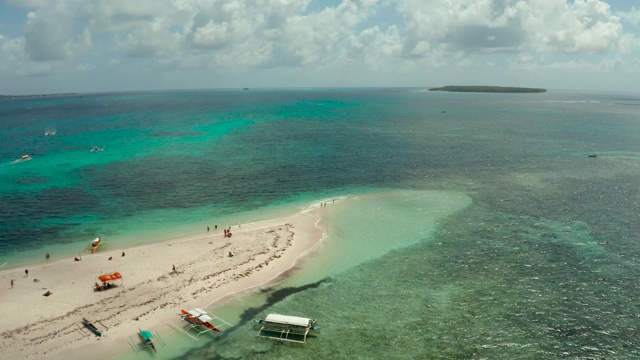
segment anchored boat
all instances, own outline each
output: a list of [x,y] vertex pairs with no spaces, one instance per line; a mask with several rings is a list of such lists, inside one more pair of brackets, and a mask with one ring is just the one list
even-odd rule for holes
[[194,324],[201,325],[213,331],[218,332],[222,331],[216,327],[213,323],[213,317],[206,311],[202,309],[198,308],[193,309],[188,311],[181,308],[182,317],[190,322]]
[[157,352],[157,348],[154,342],[156,338],[159,340],[161,345],[166,346],[166,344],[158,331],[156,331],[156,335],[155,337],[151,331],[139,329],[138,335],[142,343],[139,343],[133,340],[131,336],[129,338],[131,343],[135,351],[139,352],[146,348],[150,349],[153,353]]
[[28,155],[24,155],[19,159],[12,161],[11,164],[15,164],[32,160],[32,156],[27,154]]
[[269,314],[265,319],[253,320],[258,324],[262,325],[257,336],[267,338],[285,341],[301,343],[305,343],[307,336],[311,330],[316,330],[316,320],[308,318],[276,314]]
[[[204,333],[211,332],[221,332],[221,327],[226,326],[231,327],[232,325],[219,317],[206,311],[206,310],[199,308],[195,308],[188,311],[180,307],[181,312],[179,315],[183,320],[189,323],[184,329],[172,323],[169,324],[181,331],[196,341],[198,336]],[[195,332],[195,336],[191,335],[191,332]]]
[[104,245],[104,243],[101,238],[102,237],[98,237],[91,241],[91,242],[90,246],[87,247],[90,247],[90,251],[93,253],[95,253],[99,251],[101,245]]
[[152,333],[150,331],[139,329],[139,336],[145,344],[147,346],[152,349],[153,352],[156,352],[157,350],[152,340],[154,337]]
[[102,335],[102,332],[91,322],[85,318],[82,318],[82,324],[94,334],[99,337],[103,336]]

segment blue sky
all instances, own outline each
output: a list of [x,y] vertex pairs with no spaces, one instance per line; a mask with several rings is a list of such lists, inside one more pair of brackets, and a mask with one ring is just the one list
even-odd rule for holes
[[0,94],[19,94],[215,88],[269,87],[334,87],[478,85],[525,86],[555,89],[637,91],[640,77],[640,7],[629,0],[248,0],[0,0]]

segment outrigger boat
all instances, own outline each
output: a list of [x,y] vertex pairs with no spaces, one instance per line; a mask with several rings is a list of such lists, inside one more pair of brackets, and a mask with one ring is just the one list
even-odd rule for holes
[[[136,343],[130,336],[129,338],[134,348],[137,352],[141,351],[141,347],[145,347],[149,348],[153,353],[157,352],[157,348],[154,342],[155,337],[151,331],[139,329],[138,335],[142,342],[142,344]],[[156,331],[157,338],[164,347],[166,344],[163,339],[160,335],[160,333]]]
[[19,159],[12,161],[11,164],[14,164],[24,162],[31,160],[32,160],[32,156],[27,154],[28,155],[24,155]]
[[96,253],[102,243],[102,241],[101,237],[98,237],[91,241],[91,251],[92,253]]
[[188,311],[181,308],[181,312],[183,316],[183,318],[194,324],[202,325],[214,332],[220,332],[222,331],[212,323],[213,319],[208,312],[202,309],[198,308],[193,309]]
[[139,329],[139,336],[145,344],[155,352],[157,351],[156,347],[153,342],[152,340],[154,336],[153,335],[150,331],[144,330]]
[[56,132],[55,130],[47,130],[46,132],[45,130],[44,136],[53,136],[57,133]]
[[265,319],[253,320],[258,324],[262,325],[257,336],[267,338],[285,341],[301,343],[305,343],[307,336],[311,330],[318,330],[315,319],[277,314],[269,314]]
[[100,337],[102,336],[102,332],[93,324],[88,320],[85,318],[82,319],[82,324],[93,333],[97,336]]
[[[185,321],[189,323],[184,329],[172,323],[169,324],[181,331],[196,341],[198,336],[204,333],[211,332],[222,332],[221,327],[226,326],[231,327],[232,325],[219,317],[200,308],[195,308],[188,311],[180,307],[181,313],[178,315]],[[190,334],[191,329],[195,331],[195,336]],[[203,328],[206,330],[200,330],[197,328]]]

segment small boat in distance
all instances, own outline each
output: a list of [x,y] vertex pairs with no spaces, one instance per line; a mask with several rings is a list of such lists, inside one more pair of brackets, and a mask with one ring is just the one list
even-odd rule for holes
[[92,147],[90,151],[93,152],[99,152],[104,151],[104,147],[100,148],[101,147]]
[[101,237],[98,237],[93,240],[92,239],[91,246],[91,252],[93,253],[97,252],[99,247],[101,243],[102,242]]
[[[109,242],[104,240],[100,237],[96,237],[96,238],[89,243],[88,243],[84,249],[84,251],[88,251],[92,253],[96,253],[105,249]],[[77,261],[83,260],[80,258],[76,258],[76,262]]]
[[46,130],[44,134],[44,136],[54,136],[56,134],[56,130]]
[[32,160],[32,156],[27,154],[28,155],[24,155],[19,159],[12,161],[11,164],[14,164],[23,162],[27,161]]

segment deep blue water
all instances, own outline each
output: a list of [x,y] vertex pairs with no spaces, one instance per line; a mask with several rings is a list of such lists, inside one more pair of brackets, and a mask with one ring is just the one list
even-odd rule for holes
[[[3,261],[63,243],[81,244],[98,235],[118,239],[130,232],[213,219],[284,204],[303,203],[329,194],[380,188],[456,192],[471,198],[472,204],[439,221],[433,233],[408,246],[323,279],[319,284],[266,304],[270,309],[312,311],[324,315],[324,332],[304,347],[284,347],[247,339],[249,323],[239,323],[236,330],[214,341],[216,345],[187,353],[185,358],[345,358],[540,359],[545,358],[638,359],[640,247],[637,221],[640,199],[640,94],[625,94],[551,91],[543,94],[467,94],[422,92],[414,89],[326,89],[316,90],[189,91],[148,93],[86,94],[81,97],[2,100],[0,104],[0,257]],[[368,228],[368,216],[344,224],[339,222],[355,213],[345,209],[347,215],[333,219],[329,235],[347,242],[351,230]],[[24,154],[33,154],[33,160],[10,165]],[[158,212],[175,221],[154,221]],[[56,136],[44,137],[46,129],[56,129]],[[102,152],[90,153],[92,146],[106,147]]]

